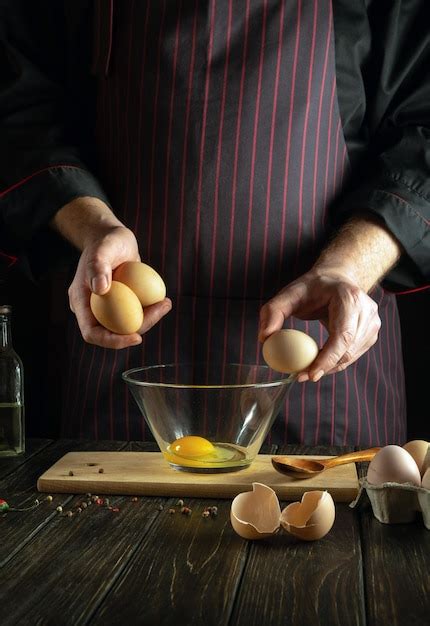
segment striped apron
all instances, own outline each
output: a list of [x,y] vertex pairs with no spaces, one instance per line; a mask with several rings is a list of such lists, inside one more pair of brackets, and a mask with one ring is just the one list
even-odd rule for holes
[[[332,7],[330,0],[164,0],[95,3],[94,67],[97,84],[97,129],[98,173],[118,217],[136,234],[142,259],[158,270],[165,281],[174,309],[144,337],[142,345],[118,352],[84,344],[72,316],[69,331],[69,370],[63,412],[63,435],[92,438],[153,439],[120,376],[122,371],[135,366],[183,361],[261,363],[261,351],[257,339],[260,306],[290,281],[311,267],[327,238],[331,207],[348,180],[348,158],[337,101]],[[377,287],[372,294],[380,308],[382,327],[378,343],[345,372],[293,387],[269,436],[271,443],[379,445],[405,440],[405,408],[399,324],[394,297]],[[321,323],[290,318],[284,326],[306,331],[322,346],[327,334]]]

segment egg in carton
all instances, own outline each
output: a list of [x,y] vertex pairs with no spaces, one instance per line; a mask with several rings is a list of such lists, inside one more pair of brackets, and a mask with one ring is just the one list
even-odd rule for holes
[[430,443],[423,441],[413,441],[408,443],[402,448],[395,445],[390,445],[383,448],[377,453],[369,465],[367,477],[360,480],[360,489],[356,499],[350,504],[352,508],[356,506],[365,490],[371,503],[374,516],[382,523],[408,523],[415,520],[418,512],[422,513],[425,527],[430,530]]

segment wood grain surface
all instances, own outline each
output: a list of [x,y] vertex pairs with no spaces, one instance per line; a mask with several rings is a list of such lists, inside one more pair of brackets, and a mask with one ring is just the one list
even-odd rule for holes
[[[312,543],[301,543],[282,531],[268,540],[248,543],[234,533],[229,520],[230,503],[227,499],[183,498],[192,511],[190,517],[181,513],[178,498],[109,496],[111,509],[94,503],[79,514],[75,513],[84,496],[54,495],[53,503],[43,501],[39,507],[26,513],[0,514],[0,583],[2,607],[2,626],[31,625],[113,625],[117,624],[223,626],[307,626],[311,625],[374,626],[427,626],[430,612],[430,587],[427,563],[430,546],[430,533],[419,523],[389,526],[378,523],[365,501],[354,511],[345,503],[336,503],[336,522],[327,537]],[[14,505],[30,504],[37,497],[36,478],[68,452],[87,450],[112,451],[148,451],[152,445],[121,442],[45,442],[27,446],[28,457],[22,457],[17,465],[8,462],[0,466],[0,495]],[[337,448],[288,447],[278,453],[324,456],[348,451]],[[204,518],[202,514],[206,506],[218,506],[217,517]],[[64,505],[62,514],[55,510],[59,504]]]
[[[271,455],[259,454],[250,467],[234,472],[215,474],[202,474],[178,471],[171,468],[160,452],[86,452],[80,451],[68,453],[38,479],[38,489],[43,492],[76,493],[96,492],[106,494],[176,496],[219,498],[232,498],[241,492],[252,490],[252,482],[259,482],[272,487],[280,498],[287,500],[299,500],[305,491],[314,490],[326,490],[330,492],[334,500],[340,502],[351,502],[358,493],[358,479],[354,463],[332,468],[308,479],[302,480],[294,479],[281,474],[274,469],[271,463]],[[306,458],[328,458],[315,456]],[[99,473],[99,468],[103,468],[103,473]]]

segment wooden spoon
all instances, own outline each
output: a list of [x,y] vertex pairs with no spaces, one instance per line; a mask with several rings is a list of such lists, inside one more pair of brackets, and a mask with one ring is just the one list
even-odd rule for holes
[[271,459],[273,467],[279,472],[297,479],[309,478],[318,474],[325,470],[338,465],[352,463],[350,462],[370,461],[381,448],[377,447],[363,450],[362,450],[327,459],[317,460],[307,459],[303,459],[285,456],[275,456]]

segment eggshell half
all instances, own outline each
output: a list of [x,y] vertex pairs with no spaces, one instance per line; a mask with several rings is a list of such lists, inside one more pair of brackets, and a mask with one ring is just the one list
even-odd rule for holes
[[144,308],[161,301],[166,297],[166,287],[160,275],[151,267],[145,263],[135,262],[126,262],[117,267],[113,273],[113,279],[127,285],[136,295]]
[[292,329],[282,329],[269,336],[265,341],[262,348],[263,358],[270,367],[276,371],[284,373],[292,373],[299,372],[308,368],[310,364],[314,361],[319,351],[318,346],[314,339],[305,333]]
[[413,458],[415,461],[422,476],[424,472],[424,462],[429,449],[430,444],[426,441],[422,440],[414,440],[405,444],[403,447]]
[[331,495],[325,491],[310,491],[303,494],[301,502],[296,502],[289,505],[282,511],[281,518],[281,524],[284,529],[291,534],[303,540],[312,541],[322,538],[329,532],[333,525],[335,518],[335,506]]
[[231,507],[230,517],[233,528],[237,534],[246,539],[253,540],[266,538],[273,535],[279,530],[280,524],[280,516],[281,512],[279,502],[275,492],[271,488],[259,483],[252,483],[253,491],[241,493],[234,498]]
[[392,482],[402,484],[409,483],[419,487],[421,483],[421,476],[417,464],[410,454],[406,450],[399,446],[395,445],[389,445],[382,448],[374,457],[369,465],[367,476],[368,483],[375,485],[381,485],[388,482]]
[[126,285],[112,280],[110,291],[103,295],[99,295],[92,293],[90,299],[90,306],[94,316],[101,325],[113,332],[119,334],[131,334],[137,332],[142,325],[144,317],[142,306],[134,292]]

